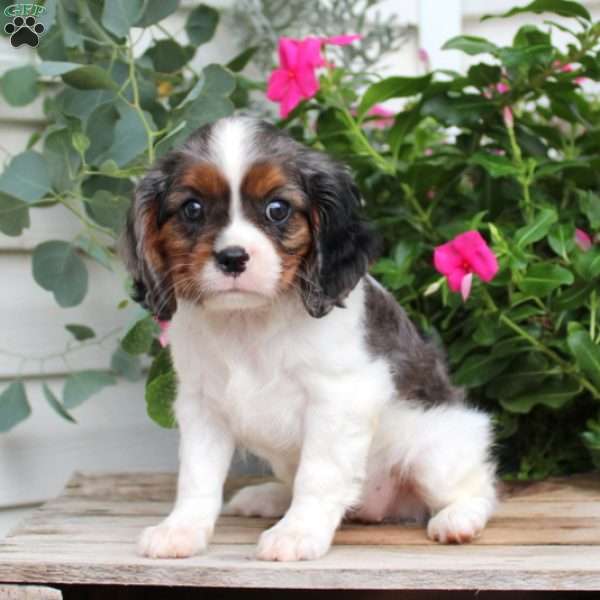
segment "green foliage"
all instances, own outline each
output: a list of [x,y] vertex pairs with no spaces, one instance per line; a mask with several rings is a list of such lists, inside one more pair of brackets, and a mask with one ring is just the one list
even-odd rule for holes
[[[37,49],[40,61],[8,70],[0,80],[0,91],[7,102],[14,106],[25,106],[44,94],[45,128],[33,136],[27,149],[13,156],[0,175],[0,233],[19,237],[30,225],[30,211],[58,205],[81,222],[81,229],[72,239],[43,241],[34,250],[32,260],[33,279],[63,307],[77,306],[87,298],[89,260],[110,271],[114,270],[116,241],[122,231],[136,179],[161,155],[199,126],[232,113],[235,107],[230,97],[244,77],[238,73],[252,57],[253,49],[242,52],[230,67],[213,64],[199,70],[192,61],[213,36],[219,21],[219,12],[201,3],[188,14],[184,35],[170,36],[160,22],[177,11],[179,0],[100,0],[93,2],[58,2],[48,0],[43,20],[46,30]],[[107,367],[70,373],[59,398],[46,383],[42,389],[47,402],[60,417],[73,422],[71,411],[119,379],[136,381],[144,377],[144,354],[155,355],[158,328],[150,317],[142,317],[127,331],[114,330],[99,336],[86,324],[66,324],[64,354],[53,352],[38,357],[22,357],[42,364],[58,354],[64,356],[90,346],[99,346],[121,335]],[[31,413],[23,383],[14,381],[0,396],[0,431],[6,431],[22,421]],[[149,410],[164,425],[168,423],[165,410],[173,395],[160,393],[164,408]],[[144,53],[138,46],[140,32],[131,28],[158,25],[143,36],[151,41]],[[165,374],[155,389],[174,391],[174,378]]]
[[[445,49],[463,52],[480,60],[464,75],[448,72],[417,78],[390,77],[378,81],[359,93],[352,73],[342,68],[327,69],[315,100],[300,105],[285,123],[298,139],[324,149],[351,164],[364,197],[366,215],[377,223],[385,242],[384,254],[371,271],[391,290],[424,332],[441,341],[447,350],[454,381],[466,387],[473,402],[495,415],[502,466],[508,477],[531,478],[588,469],[600,463],[600,427],[596,418],[600,392],[600,238],[600,162],[600,101],[581,86],[581,78],[600,82],[600,23],[593,23],[581,3],[562,0],[537,0],[526,7],[510,10],[505,16],[531,11],[549,12],[573,18],[572,29],[546,22],[544,26],[521,26],[510,46],[497,46],[483,38],[462,35],[447,42]],[[472,228],[481,232],[498,258],[500,271],[489,284],[474,275],[472,293],[466,302],[452,292],[433,267],[433,248]],[[372,106],[392,98],[404,98],[403,108],[395,115],[393,125],[376,127],[365,116]],[[571,37],[566,51],[553,46],[553,32],[558,27]],[[576,242],[576,228],[593,238],[591,250]]]

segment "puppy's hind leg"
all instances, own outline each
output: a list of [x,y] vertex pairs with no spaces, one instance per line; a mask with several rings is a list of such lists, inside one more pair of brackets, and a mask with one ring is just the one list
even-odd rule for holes
[[491,428],[488,416],[463,406],[426,410],[431,433],[439,439],[430,438],[431,447],[417,463],[413,472],[420,492],[431,514],[427,529],[430,539],[443,543],[463,543],[470,542],[481,534],[496,505],[495,468],[489,457],[491,442]]
[[290,505],[292,492],[290,487],[284,483],[274,482],[269,482],[261,484],[248,486],[238,490],[224,508],[221,514],[228,515],[253,516],[258,517],[273,518],[283,516]]

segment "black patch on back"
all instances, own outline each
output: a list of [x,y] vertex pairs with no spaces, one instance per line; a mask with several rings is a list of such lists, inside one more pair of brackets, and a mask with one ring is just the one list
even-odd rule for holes
[[424,340],[393,296],[375,284],[366,277],[365,281],[366,339],[368,348],[374,355],[387,361],[397,390],[401,397],[420,402],[428,407],[444,404],[457,404],[464,402],[464,390],[451,385],[444,357],[440,350],[433,342]]

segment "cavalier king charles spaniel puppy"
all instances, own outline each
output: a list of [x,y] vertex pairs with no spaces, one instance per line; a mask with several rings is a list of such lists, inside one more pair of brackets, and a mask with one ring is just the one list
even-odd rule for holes
[[140,553],[152,557],[187,557],[206,549],[222,506],[222,489],[236,445],[269,462],[277,481],[242,488],[223,508],[224,514],[282,518],[260,536],[257,553],[259,559],[285,561],[315,559],[326,554],[342,518],[371,522],[428,519],[427,536],[442,543],[466,543],[481,533],[496,503],[495,468],[490,453],[492,437],[489,417],[466,404],[461,390],[452,386],[439,348],[422,337],[392,296],[366,273],[378,249],[373,231],[358,216],[361,200],[348,170],[325,154],[305,147],[269,123],[246,117],[229,117],[195,131],[183,146],[162,157],[137,186],[123,243],[126,263],[134,281],[137,299],[159,319],[170,319],[170,347],[179,385],[174,410],[180,433],[180,466],[175,507],[163,522],[144,531],[139,542]]

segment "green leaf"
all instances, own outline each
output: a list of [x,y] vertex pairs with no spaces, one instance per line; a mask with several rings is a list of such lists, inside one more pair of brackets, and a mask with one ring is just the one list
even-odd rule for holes
[[36,202],[51,191],[51,182],[47,163],[43,156],[31,149],[14,157],[0,177],[0,191],[29,203]]
[[144,56],[149,56],[156,70],[163,73],[172,73],[179,70],[190,61],[195,52],[195,48],[188,46],[182,46],[170,39],[158,41],[150,48],[146,52]]
[[84,252],[91,258],[99,264],[109,270],[113,271],[113,256],[109,251],[109,250],[93,239],[88,237],[79,237],[75,240],[74,244]]
[[93,395],[99,392],[106,387],[115,384],[116,380],[114,376],[108,372],[96,370],[85,370],[70,375],[65,382],[63,389],[63,406],[67,409],[71,409],[81,404],[87,400]]
[[64,73],[61,76],[64,82],[71,87],[81,90],[116,90],[119,88],[107,70],[95,65],[86,65]]
[[143,13],[135,24],[138,27],[147,27],[157,23],[176,11],[179,5],[179,0],[144,0],[144,4],[145,8]]
[[500,359],[491,353],[485,354],[481,353],[477,353],[467,357],[456,371],[454,375],[454,382],[458,385],[462,385],[468,387],[475,387],[483,385],[495,377],[504,370],[510,360],[506,359]]
[[20,235],[24,229],[30,226],[29,211],[27,203],[19,199],[0,192],[0,231],[6,235],[15,237]]
[[48,403],[53,409],[56,413],[64,419],[72,423],[76,423],[76,421],[72,415],[68,412],[49,387],[45,382],[42,387],[44,395]]
[[504,409],[510,412],[520,414],[528,414],[536,405],[542,405],[557,410],[565,406],[569,400],[570,400],[581,391],[581,386],[575,381],[568,380],[566,381],[549,381],[535,387],[535,389],[512,398],[500,398],[500,403]]
[[73,179],[81,164],[81,160],[80,156],[73,146],[71,131],[65,128],[52,131],[48,134],[44,141],[44,155],[51,175],[52,185],[56,190],[60,192],[71,189],[74,183]]
[[521,228],[516,233],[515,238],[516,244],[518,248],[523,248],[542,239],[547,235],[550,228],[558,219],[558,215],[554,209],[546,208],[539,212],[532,223]]
[[75,324],[68,324],[64,326],[66,330],[70,332],[77,341],[82,341],[96,337],[93,329],[85,325]]
[[431,81],[431,74],[419,77],[389,77],[371,85],[366,91],[362,98],[357,111],[357,117],[359,120],[363,118],[371,107],[392,98],[413,96],[418,94],[427,88]]
[[102,226],[111,229],[118,236],[123,229],[125,224],[130,203],[129,199],[121,196],[115,195],[105,190],[98,190],[92,198],[85,198],[86,210],[95,222]]
[[142,16],[142,8],[144,4],[143,0],[105,0],[101,21],[103,26],[109,31],[118,37],[122,38],[126,36],[130,29]]
[[174,370],[169,347],[168,346],[161,349],[154,359],[148,372],[147,383],[148,384],[159,376]]
[[86,162],[93,165],[98,165],[103,163],[110,154],[110,149],[114,142],[115,138],[115,128],[120,117],[119,113],[112,102],[107,102],[97,107],[91,114],[86,126],[85,131],[91,142],[85,154]]
[[175,400],[177,385],[175,374],[172,370],[155,377],[146,387],[145,396],[148,414],[159,426],[167,428],[172,428],[176,426],[176,422],[173,413],[173,404]]
[[114,352],[111,359],[111,368],[112,370],[126,379],[133,382],[138,381],[142,378],[142,366],[139,358],[130,354],[119,347]]
[[122,348],[130,354],[137,355],[149,352],[153,341],[159,330],[157,325],[151,316],[147,316],[137,321],[129,330],[126,334],[121,343]]
[[8,431],[28,417],[31,413],[31,408],[28,402],[23,382],[17,381],[10,384],[0,395],[0,433]]
[[585,252],[578,252],[574,259],[574,264],[576,272],[586,281],[595,281],[600,275],[600,248],[594,247]]
[[511,160],[506,157],[492,154],[482,151],[476,151],[469,159],[469,164],[481,166],[493,177],[498,177],[515,176],[519,174],[519,169],[513,164]]
[[518,14],[528,12],[540,13],[547,12],[558,14],[565,17],[580,17],[591,22],[591,15],[587,10],[580,2],[565,0],[535,0],[528,5],[516,7],[500,15],[485,15],[482,20],[496,17],[505,18]]
[[555,289],[562,285],[569,285],[573,283],[574,279],[573,275],[570,271],[555,264],[533,264],[527,271],[523,279],[518,283],[519,287],[524,293],[536,296],[545,296]]
[[596,386],[600,387],[600,347],[592,341],[588,332],[582,329],[576,329],[569,332],[567,339],[567,344],[579,368]]
[[467,35],[462,35],[449,39],[442,47],[442,49],[447,50],[453,49],[458,50],[470,55],[475,55],[484,53],[488,53],[494,55],[498,49],[496,45],[485,39],[480,37]]
[[23,106],[32,102],[38,96],[38,85],[37,81],[38,75],[36,69],[30,65],[24,66],[6,71],[0,82],[2,93],[8,104],[12,106]]
[[[106,157],[112,159],[122,168],[145,151],[149,143],[146,129],[139,113],[131,107],[128,107],[123,109],[114,131],[114,143],[106,153]],[[144,115],[149,128],[153,131],[157,130],[152,117],[148,112],[144,111]]]
[[580,209],[586,216],[592,229],[600,229],[600,196],[590,191],[576,190],[576,193]]
[[230,72],[221,66],[216,64],[209,64],[203,71],[198,81],[192,88],[182,101],[180,106],[184,106],[198,99],[203,95],[209,96],[227,96],[232,93],[236,86],[235,78]]
[[542,355],[538,353],[529,353],[513,362],[507,372],[507,373],[493,379],[486,388],[486,395],[492,398],[502,398],[507,399],[518,395],[522,395],[526,389],[537,389],[541,381],[545,379],[549,374],[549,367],[548,360]]
[[48,241],[37,246],[34,251],[32,259],[32,268],[35,281],[44,289],[52,291],[57,302],[63,308],[75,306],[81,303],[87,292],[88,284],[88,273],[85,264],[78,255],[74,246],[64,241]]
[[594,285],[590,283],[586,284],[580,283],[576,283],[560,293],[553,301],[553,308],[558,311],[575,309],[583,305],[589,298],[591,292],[594,288]]
[[218,11],[211,7],[204,4],[200,4],[190,12],[185,27],[190,42],[196,46],[199,46],[206,43],[212,39],[216,30],[219,20],[219,15]]
[[548,242],[553,251],[564,259],[568,260],[568,253],[572,251],[575,245],[574,236],[575,228],[573,224],[557,224],[552,227],[548,236]]
[[229,61],[226,65],[227,69],[233,72],[239,72],[243,70],[247,65],[250,61],[258,49],[258,46],[251,46]]

